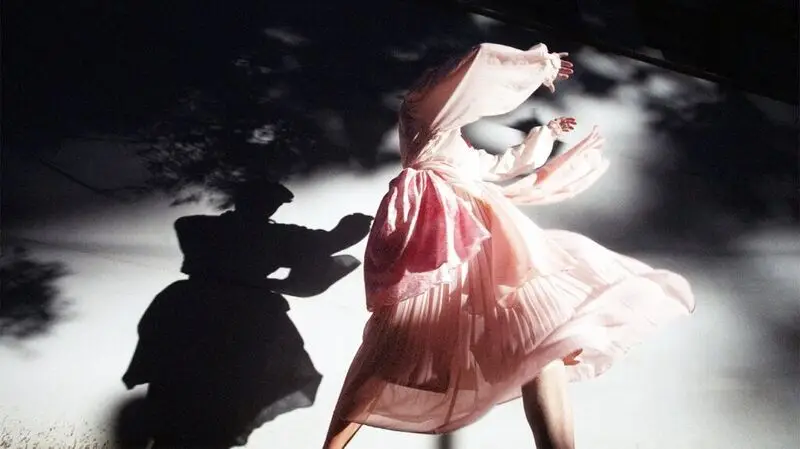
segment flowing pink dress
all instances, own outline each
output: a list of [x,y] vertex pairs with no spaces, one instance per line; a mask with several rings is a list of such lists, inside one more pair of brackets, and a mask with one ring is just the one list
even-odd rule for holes
[[522,386],[534,379],[545,365],[559,358],[578,363],[567,367],[570,381],[589,379],[604,372],[633,346],[666,321],[692,313],[695,299],[685,278],[610,251],[582,235],[560,230],[541,230],[515,205],[545,204],[568,199],[589,187],[609,166],[600,151],[603,143],[596,131],[537,171],[550,154],[556,137],[548,126],[533,129],[523,143],[498,156],[473,148],[463,139],[460,128],[483,117],[511,112],[543,84],[552,91],[561,60],[541,44],[525,51],[495,44],[481,44],[464,56],[425,73],[406,95],[399,115],[403,171],[393,179],[376,215],[367,246],[364,264],[367,306],[372,313],[364,331],[362,343],[350,367],[335,412],[336,417],[370,426],[419,433],[445,433],[471,424],[497,404],[520,397]]

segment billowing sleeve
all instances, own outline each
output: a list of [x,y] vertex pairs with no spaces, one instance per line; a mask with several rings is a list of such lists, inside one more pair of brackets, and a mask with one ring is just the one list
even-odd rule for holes
[[604,140],[595,128],[592,132],[577,144],[562,154],[547,163],[536,171],[504,187],[503,192],[505,196],[520,205],[542,205],[554,203],[569,199],[583,192],[593,185],[606,171],[609,165],[608,160],[603,157],[602,151]]
[[474,48],[465,56],[428,73],[408,93],[404,102],[406,118],[414,121],[417,128],[431,135],[459,128],[483,117],[507,113],[518,107],[543,85],[554,91],[554,83],[561,65],[560,56],[550,53],[544,44],[539,44],[527,50],[522,50],[498,44],[484,43]]
[[478,158],[483,180],[491,182],[502,182],[531,172],[545,164],[553,149],[556,139],[555,133],[548,126],[540,126],[532,129],[521,144],[512,147],[501,154],[495,155],[480,149],[475,150]]
[[405,169],[391,184],[379,207],[368,239],[364,262],[367,308],[372,311],[381,306],[393,304],[418,295],[441,283],[448,282],[451,271],[478,252],[481,242],[489,237],[489,232],[483,224],[441,178],[431,172]]

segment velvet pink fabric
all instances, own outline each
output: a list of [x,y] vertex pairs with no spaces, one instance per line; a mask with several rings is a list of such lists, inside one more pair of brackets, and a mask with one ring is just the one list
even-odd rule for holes
[[694,299],[688,282],[682,277],[613,252],[583,236],[563,231],[547,231],[538,227],[515,206],[559,202],[585,191],[604,173],[609,164],[602,156],[603,140],[595,129],[570,150],[546,163],[557,137],[549,127],[535,127],[522,143],[497,156],[471,147],[462,137],[460,128],[483,117],[511,112],[543,85],[553,90],[561,59],[541,44],[525,51],[495,44],[482,44],[463,56],[425,73],[407,94],[400,112],[400,134],[403,170],[391,183],[378,209],[367,246],[364,265],[367,306],[373,313],[365,329],[363,342],[350,367],[335,414],[346,420],[398,430],[429,433],[452,431],[477,419],[496,404],[519,396],[521,386],[532,380],[549,361],[578,356],[576,365],[567,368],[572,381],[589,378],[602,373],[627,350],[665,322],[694,310]]

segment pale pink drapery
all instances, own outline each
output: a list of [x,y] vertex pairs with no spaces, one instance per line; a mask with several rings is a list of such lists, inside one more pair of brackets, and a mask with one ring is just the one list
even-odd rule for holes
[[[368,310],[392,304],[417,295],[439,284],[452,281],[452,271],[473,257],[484,239],[492,237],[494,248],[507,254],[507,259],[496,259],[493,274],[499,302],[503,303],[508,294],[532,277],[566,269],[575,262],[570,256],[549,244],[539,229],[519,229],[508,216],[521,214],[503,201],[489,201],[497,216],[488,226],[477,219],[461,197],[452,193],[454,187],[476,196],[505,197],[517,204],[542,204],[566,199],[588,188],[605,170],[607,163],[600,155],[601,140],[594,132],[570,150],[548,177],[541,179],[533,171],[551,152],[555,139],[549,127],[535,128],[521,144],[498,156],[470,148],[461,136],[461,127],[487,116],[507,113],[519,106],[542,84],[552,89],[560,66],[560,58],[541,44],[525,51],[495,44],[483,44],[473,49],[464,57],[426,73],[407,96],[400,113],[401,152],[404,169],[393,181],[378,210],[368,244],[364,267]],[[483,183],[504,181],[521,175],[526,175],[504,188]]]
[[497,156],[470,147],[462,137],[459,128],[484,116],[502,114],[518,106],[541,85],[552,88],[561,61],[540,44],[527,51],[486,43],[471,50],[467,55],[426,73],[411,89],[400,112],[401,148],[404,166],[380,204],[367,245],[364,268],[368,308],[373,312],[364,330],[363,341],[349,368],[334,414],[341,419],[389,429],[427,433],[451,432],[476,420],[497,404],[521,396],[521,387],[535,378],[543,367],[556,359],[570,360],[567,374],[572,381],[596,377],[662,324],[693,311],[694,299],[688,282],[678,274],[659,269],[614,252],[581,235],[559,230],[542,230],[515,206],[519,204],[545,204],[567,199],[587,189],[609,166],[600,153],[603,142],[595,130],[572,148],[539,167],[551,153],[555,137],[549,127],[534,128],[522,143]]

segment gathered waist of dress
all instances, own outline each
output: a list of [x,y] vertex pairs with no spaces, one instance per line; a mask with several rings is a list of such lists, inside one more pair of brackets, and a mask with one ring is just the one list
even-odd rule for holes
[[481,180],[477,173],[467,167],[458,164],[450,159],[440,158],[433,158],[407,165],[406,169],[412,169],[418,171],[428,171],[433,172],[448,180],[467,182],[480,182]]
[[406,169],[414,170],[420,172],[429,172],[442,180],[459,196],[465,195],[480,202],[483,198],[486,191],[486,186],[478,174],[474,173],[466,167],[458,165],[451,160],[440,158],[436,158],[419,162],[409,165]]

